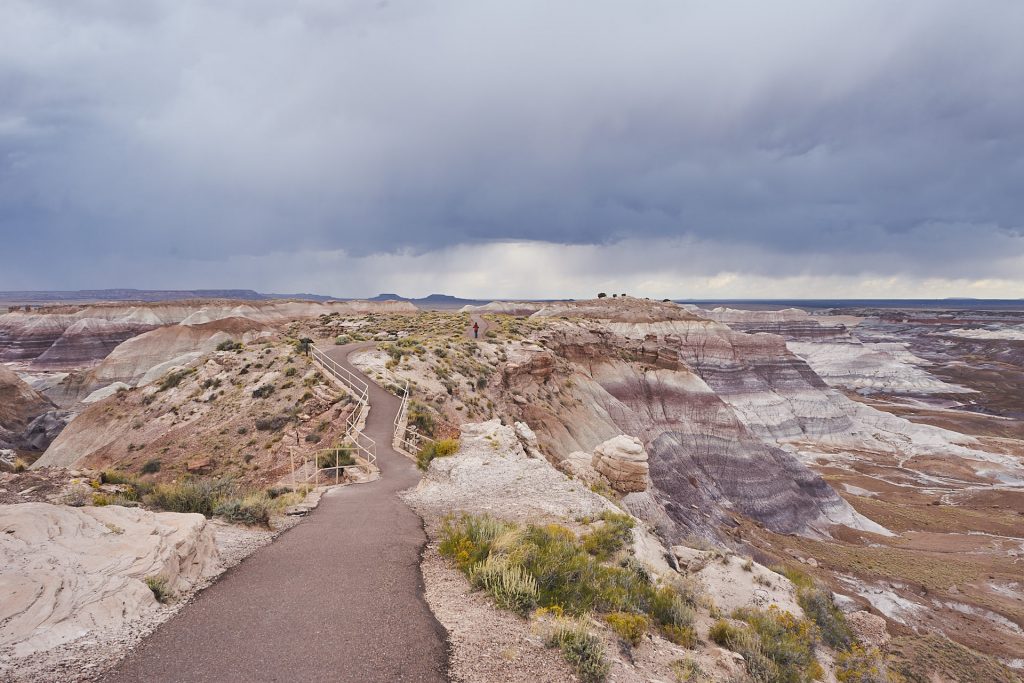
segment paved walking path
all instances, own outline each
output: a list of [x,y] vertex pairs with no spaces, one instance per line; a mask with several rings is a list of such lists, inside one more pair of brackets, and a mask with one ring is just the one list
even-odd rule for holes
[[380,481],[330,490],[310,517],[230,570],[134,650],[105,680],[111,683],[267,681],[293,682],[324,681],[446,681],[446,634],[425,603],[419,561],[426,539],[420,519],[396,494],[416,484],[420,476],[412,462],[392,449],[393,420],[401,403],[349,364],[347,354],[372,343],[328,347],[329,356],[368,381],[371,408],[364,432],[376,441]]
[[477,323],[479,327],[478,331],[480,340],[485,337],[485,332],[489,329],[490,325],[482,316],[475,314],[471,314],[471,320],[470,325],[466,328],[465,335],[469,338],[474,338],[473,323]]

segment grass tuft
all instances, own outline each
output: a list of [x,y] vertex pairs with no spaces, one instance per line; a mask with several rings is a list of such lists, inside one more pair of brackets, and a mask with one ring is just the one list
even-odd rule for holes
[[143,464],[140,470],[141,474],[153,474],[159,472],[162,464],[160,459],[150,459]]
[[264,493],[253,493],[240,498],[230,498],[219,503],[213,510],[214,515],[231,522],[254,526],[256,525],[269,527],[271,512],[274,506],[269,496]]
[[520,566],[512,563],[507,558],[496,555],[489,555],[486,560],[477,563],[471,567],[468,575],[471,583],[475,588],[485,590],[493,597],[498,606],[525,615],[536,605],[538,594],[537,581]]
[[605,616],[605,620],[616,634],[625,642],[634,647],[640,644],[649,627],[650,619],[645,615],[627,612],[613,612]]
[[426,470],[432,460],[438,457],[446,457],[452,455],[458,451],[460,442],[456,439],[442,439],[435,442],[429,442],[422,448],[417,456],[417,466],[422,470]]
[[590,633],[580,624],[569,622],[558,625],[548,638],[547,643],[549,647],[558,647],[566,660],[575,670],[580,679],[586,683],[599,683],[605,680],[611,668],[605,658],[603,645],[599,638]]
[[166,603],[172,599],[173,593],[170,588],[167,578],[162,576],[150,576],[143,579],[152,592],[156,600],[161,603]]
[[624,548],[632,539],[633,520],[629,515],[607,511],[601,514],[602,524],[584,536],[583,540],[584,548],[592,555],[601,560],[606,560]]

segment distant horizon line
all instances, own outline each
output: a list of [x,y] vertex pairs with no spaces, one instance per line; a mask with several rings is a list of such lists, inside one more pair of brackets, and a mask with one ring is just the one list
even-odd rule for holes
[[[232,288],[156,289],[125,287],[110,288],[47,290],[0,290],[0,301],[14,303],[19,299],[42,301],[61,301],[60,295],[83,295],[83,299],[98,299],[97,295],[121,293],[123,295],[133,293],[156,295],[191,295],[197,298],[229,298],[233,295],[248,295],[241,298],[257,298],[261,300],[297,298],[307,298],[313,300],[411,300],[449,299],[458,301],[477,302],[509,301],[514,302],[567,301],[587,300],[599,297],[486,297],[465,297],[435,292],[424,296],[406,296],[391,292],[384,292],[368,297],[327,295],[308,292],[284,293],[263,292],[249,288]],[[836,303],[855,302],[859,303],[880,302],[894,303],[907,302],[978,302],[1009,303],[1024,302],[1024,297],[1012,298],[990,298],[955,296],[935,298],[921,297],[810,297],[775,297],[706,297],[666,298],[675,303],[754,303],[829,302]],[[649,297],[625,295],[630,298],[664,301],[665,297]],[[615,294],[609,294],[606,298],[615,298]],[[121,300],[130,301],[136,299],[122,298]]]

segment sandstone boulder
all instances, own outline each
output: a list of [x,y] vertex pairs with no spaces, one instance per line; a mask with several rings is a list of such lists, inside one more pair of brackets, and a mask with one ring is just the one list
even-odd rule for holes
[[592,459],[592,465],[595,470],[607,478],[610,484],[615,490],[625,493],[645,491],[647,487],[649,470],[647,453],[642,443],[638,438],[625,435],[619,435],[602,443],[596,447]]
[[145,582],[146,577],[161,577],[170,591],[182,593],[220,570],[212,529],[200,514],[156,513],[117,506],[75,508],[42,502],[0,506],[0,596],[0,648],[12,648],[15,656],[24,656],[87,636],[98,637],[102,631],[117,629],[160,606]]

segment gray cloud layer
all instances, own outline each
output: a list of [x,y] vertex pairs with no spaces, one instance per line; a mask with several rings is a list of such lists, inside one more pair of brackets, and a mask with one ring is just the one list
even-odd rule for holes
[[761,276],[874,273],[949,278],[1011,277],[1024,252],[1024,89],[1019,86],[1024,67],[1024,4],[1011,0],[974,4],[936,0],[885,2],[374,2],[200,0],[48,2],[9,0],[0,9],[0,226],[9,276],[27,283],[30,270],[46,267],[73,274],[53,285],[87,286],[88,262],[217,263],[298,251],[343,250],[354,256],[406,250],[418,253],[505,239],[580,245],[682,239],[717,246],[716,257],[677,265],[680,276],[727,270]]

